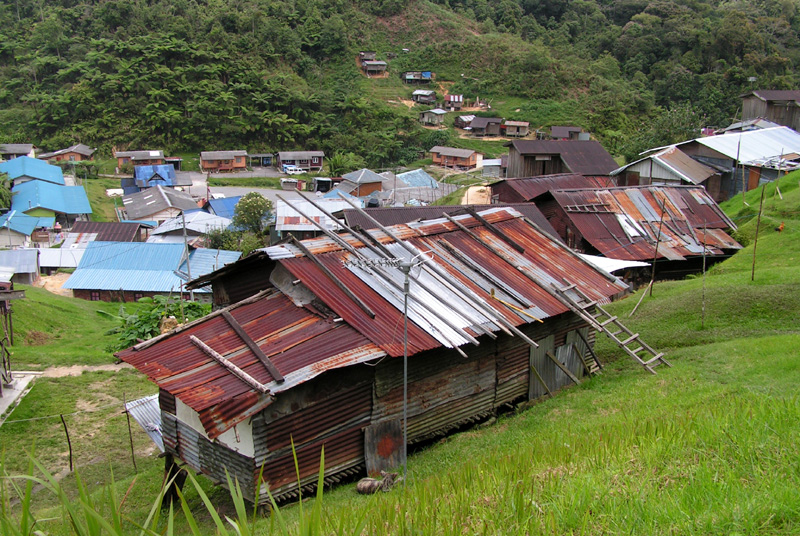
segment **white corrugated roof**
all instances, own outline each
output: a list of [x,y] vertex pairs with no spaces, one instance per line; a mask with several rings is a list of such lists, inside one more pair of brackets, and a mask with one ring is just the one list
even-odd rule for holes
[[788,127],[780,127],[699,138],[693,141],[712,149],[744,164],[756,163],[774,157],[791,153],[800,153],[800,134]]

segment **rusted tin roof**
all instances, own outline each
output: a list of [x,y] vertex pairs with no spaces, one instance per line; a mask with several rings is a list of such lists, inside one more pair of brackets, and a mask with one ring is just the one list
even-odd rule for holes
[[[593,300],[604,301],[626,289],[625,284],[600,271],[535,226],[514,208],[494,207],[480,212],[398,225],[368,232],[374,251],[350,233],[334,235],[270,247],[264,250],[277,265],[268,277],[275,287],[213,314],[117,354],[149,377],[196,412],[211,439],[269,405],[273,396],[327,371],[379,358],[403,356],[403,274],[397,265],[369,266],[365,260],[379,257],[426,260],[412,269],[409,296],[408,355],[431,349],[478,343],[478,337],[502,330],[520,336],[515,327],[562,313],[568,309],[552,295],[551,284],[564,285],[566,277]],[[248,338],[285,379],[281,383],[248,343]]]
[[583,175],[571,173],[563,173],[533,177],[504,179],[491,185],[492,193],[500,196],[499,200],[508,203],[522,203],[532,201],[541,195],[552,190],[584,188],[607,188],[615,185],[611,179],[603,177],[587,177]]
[[589,140],[515,140],[505,145],[512,146],[522,155],[559,155],[562,160],[572,173],[587,175],[608,175],[618,167],[611,155],[597,141]]
[[[172,394],[198,413],[206,431],[213,438],[270,403],[272,394],[288,389],[317,375],[323,370],[337,368],[381,357],[386,354],[350,326],[297,306],[282,293],[272,289],[225,309],[257,345],[285,379],[282,383],[277,382],[267,368],[249,348],[220,311],[176,330],[118,353],[118,357],[132,365],[145,374],[161,388]],[[265,387],[268,392],[262,395],[191,342],[190,336],[196,337]]]
[[[528,223],[519,212],[510,208],[493,208],[479,212],[487,225],[467,214],[454,217],[458,224],[444,218],[393,226],[387,230],[426,261],[413,271],[409,303],[409,355],[440,346],[458,346],[483,333],[482,329],[493,331],[504,329],[501,324],[519,325],[565,312],[567,308],[550,294],[550,284],[563,284],[566,276],[594,299],[605,300],[625,289],[625,285],[608,278],[562,245]],[[294,245],[286,244],[265,249],[273,260],[277,260],[337,314],[393,357],[402,355],[402,293],[403,277],[398,267],[372,268],[348,265],[356,261],[354,253],[346,251],[330,237],[306,240],[302,244],[325,266],[334,279],[341,282],[376,315],[372,318]],[[367,232],[374,240],[387,247],[391,256],[409,259],[412,255],[379,229]],[[374,258],[359,241],[348,234],[342,238],[361,255]],[[450,326],[437,313],[449,320]]]
[[[646,260],[653,259],[658,239],[658,258],[678,260],[703,254],[703,242],[708,246],[707,255],[722,255],[725,249],[741,249],[740,245],[724,231],[737,228],[701,186],[647,186],[597,189],[554,190],[553,197],[586,241],[607,257],[626,260]],[[664,209],[663,226],[658,237],[663,205]]]
[[[383,225],[390,226],[410,222],[441,217],[442,213],[452,214],[463,213],[466,207],[480,211],[488,208],[507,207],[512,207],[552,236],[558,236],[549,222],[534,203],[520,203],[508,204],[503,203],[490,205],[446,205],[411,207],[387,207],[367,208],[363,211]],[[374,223],[360,212],[352,208],[344,209],[343,215],[348,226],[366,229],[376,228]]]

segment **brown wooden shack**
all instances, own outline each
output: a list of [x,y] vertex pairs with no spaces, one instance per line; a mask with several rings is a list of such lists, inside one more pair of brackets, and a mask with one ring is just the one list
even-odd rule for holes
[[[585,322],[560,300],[551,288],[566,284],[565,276],[592,300],[605,301],[627,289],[617,279],[599,271],[533,225],[513,208],[501,208],[365,231],[371,237],[347,233],[274,246],[193,283],[212,286],[217,310],[209,316],[117,354],[158,384],[165,451],[225,486],[226,471],[238,480],[245,495],[268,502],[267,489],[279,499],[297,496],[298,484],[292,455],[292,440],[297,454],[301,487],[314,487],[324,445],[326,483],[402,464],[403,352],[408,347],[408,442],[414,445],[490,416],[521,401],[536,399],[578,380],[587,370],[593,338]],[[410,272],[408,339],[403,339],[403,274],[391,258],[426,260]],[[367,259],[385,258],[382,264]]]

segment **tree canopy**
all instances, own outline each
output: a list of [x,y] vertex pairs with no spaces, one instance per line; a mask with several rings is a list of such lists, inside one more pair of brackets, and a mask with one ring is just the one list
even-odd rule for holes
[[313,150],[355,155],[371,167],[388,167],[412,161],[429,148],[430,132],[417,125],[415,112],[397,103],[399,81],[364,78],[355,61],[359,50],[375,50],[390,63],[390,78],[405,70],[432,69],[445,90],[499,102],[506,98],[523,99],[514,116],[542,126],[564,121],[588,128],[613,150],[665,109],[688,104],[711,124],[726,125],[736,114],[742,92],[754,88],[790,89],[798,86],[800,16],[795,0],[715,2],[708,0],[594,0],[539,2],[528,0],[336,0],[214,0],[126,0],[98,2],[16,0],[0,6],[0,138],[55,150],[82,141],[109,155],[111,149],[158,147],[172,152],[242,148],[252,151]]

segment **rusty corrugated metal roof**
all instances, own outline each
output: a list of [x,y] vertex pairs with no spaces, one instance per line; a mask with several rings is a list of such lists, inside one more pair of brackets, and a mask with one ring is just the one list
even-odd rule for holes
[[[411,284],[411,302],[421,310],[409,312],[409,355],[439,346],[457,346],[464,343],[464,334],[479,337],[482,327],[491,331],[502,329],[498,324],[506,322],[516,326],[532,321],[530,317],[504,305],[492,297],[493,288],[497,297],[538,318],[544,318],[565,312],[567,308],[550,294],[549,284],[563,284],[566,276],[594,299],[605,300],[625,289],[625,285],[609,279],[569,250],[529,224],[518,211],[508,208],[492,208],[479,213],[488,223],[518,245],[523,252],[516,249],[494,231],[470,215],[461,215],[454,218],[471,232],[466,232],[446,218],[393,226],[388,231],[428,259],[420,268],[420,278],[431,287],[437,279],[436,298],[416,282]],[[329,279],[318,266],[293,245],[274,246],[265,250],[347,322],[392,356],[402,355],[402,339],[397,338],[398,326],[402,327],[402,293],[397,287],[403,280],[397,267],[369,269],[344,265],[354,257],[329,237],[304,241],[303,245],[340,281],[366,304],[376,315],[372,318]],[[375,241],[386,245],[395,242],[381,230],[368,231]],[[451,323],[458,324],[461,334],[435,315],[439,308],[449,311]],[[350,246],[365,249],[347,233],[342,237]],[[411,255],[394,248],[390,254],[407,258]],[[433,272],[438,268],[448,276],[443,278]],[[459,296],[458,288],[465,290],[469,297]],[[442,279],[455,284],[456,289],[447,286]],[[396,284],[386,283],[387,278]]]
[[606,178],[592,177],[571,173],[564,173],[534,177],[504,179],[491,185],[493,194],[500,194],[500,200],[508,203],[517,202],[530,202],[545,193],[553,190],[564,189],[589,188],[606,188],[616,186],[611,179]]
[[270,402],[270,396],[258,393],[191,342],[190,337],[195,336],[267,388],[270,393],[276,393],[308,380],[320,372],[320,364],[325,364],[323,368],[336,368],[380,357],[386,354],[349,325],[325,318],[293,303],[289,298],[273,289],[226,309],[286,379],[283,383],[278,383],[226,320],[220,311],[159,338],[141,344],[116,354],[123,360],[133,365],[161,387],[198,412],[206,430],[212,438],[253,413],[253,407],[263,408]]
[[[534,203],[500,203],[491,205],[445,205],[410,207],[387,207],[365,208],[364,212],[386,227],[409,222],[442,217],[442,213],[452,214],[463,213],[466,208],[481,211],[489,208],[506,207],[512,207],[553,236],[558,236],[549,222]],[[367,230],[375,227],[371,220],[355,209],[349,208],[343,211],[344,218],[348,226],[353,227],[357,226]],[[586,183],[570,184],[566,187],[577,187]]]
[[[303,248],[288,243],[265,249],[277,264],[269,278],[276,287],[178,329],[119,353],[119,357],[149,376],[157,384],[197,412],[208,435],[212,438],[271,404],[271,395],[291,388],[326,371],[383,357],[403,355],[403,275],[397,266],[379,268],[355,266],[346,261],[378,256],[356,237],[344,233],[345,249],[334,235],[302,241]],[[500,330],[512,332],[517,326],[563,313],[568,309],[551,294],[550,284],[564,285],[567,278],[593,300],[604,301],[627,288],[623,283],[598,270],[533,225],[513,208],[494,207],[478,213],[398,225],[368,232],[372,242],[383,245],[387,256],[409,259],[407,248],[428,261],[413,270],[409,298],[408,355],[439,347],[458,347]],[[236,329],[236,323],[286,380],[279,383]],[[237,368],[223,366],[197,343],[198,339]]]
[[649,260],[654,256],[663,205],[664,217],[658,248],[658,257],[673,260],[679,260],[703,254],[703,230],[705,226],[708,255],[723,255],[722,249],[740,249],[740,245],[726,233],[724,229],[736,229],[735,225],[724,213],[701,186],[641,186],[600,189],[582,189],[553,191],[553,196],[586,241],[607,257],[626,260]]

